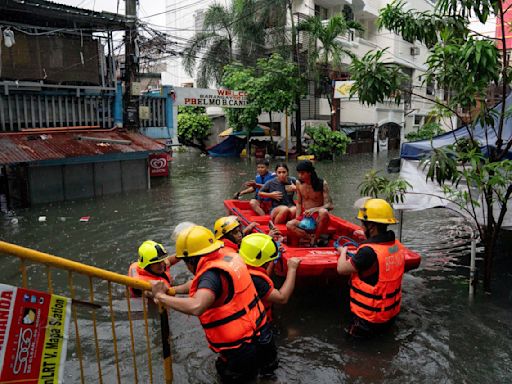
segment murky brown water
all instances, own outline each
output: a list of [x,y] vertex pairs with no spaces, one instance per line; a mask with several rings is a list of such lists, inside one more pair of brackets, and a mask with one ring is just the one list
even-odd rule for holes
[[[480,296],[472,303],[467,302],[467,289],[469,244],[468,233],[463,222],[444,209],[404,214],[403,243],[424,255],[421,268],[405,276],[403,308],[395,330],[389,335],[364,343],[349,342],[344,337],[342,329],[348,318],[346,295],[341,287],[298,289],[287,306],[276,309],[277,338],[281,363],[276,379],[261,381],[267,383],[432,383],[512,383],[512,322],[510,276],[505,273],[497,284],[506,295]],[[171,178],[154,181],[152,190],[104,198],[40,206],[0,216],[0,237],[8,241],[122,273],[135,258],[138,245],[147,238],[162,242],[172,250],[170,231],[177,223],[187,220],[211,227],[216,219],[224,213],[223,200],[237,190],[242,182],[254,176],[255,163],[246,160],[214,159],[188,154],[178,154],[172,164]],[[202,331],[196,318],[171,311],[171,326],[175,383],[215,383],[214,354],[208,350]],[[336,206],[334,213],[354,221],[355,210],[352,206],[364,172],[371,168],[384,169],[388,156],[357,155],[332,163],[317,164],[318,173],[329,181]],[[102,349],[102,372],[107,383],[116,381],[110,345],[110,323],[100,310],[99,338]],[[130,348],[126,306],[122,290],[114,290],[118,338],[122,340],[122,348]],[[2,257],[2,282],[19,285],[19,272],[14,261]],[[90,317],[81,312],[81,335],[86,353],[94,348],[92,333],[87,333]],[[80,382],[76,356],[70,354],[66,382]],[[87,382],[95,382],[97,367],[94,355],[90,355],[85,368]],[[46,277],[36,269],[32,269],[31,287],[45,287]],[[178,281],[185,281],[190,276],[181,263],[172,268]],[[107,303],[107,292],[104,285],[96,285],[96,301]],[[76,280],[77,292],[84,298],[88,297],[87,281]],[[131,361],[122,361],[122,376],[131,383]],[[67,274],[55,274],[54,281],[57,290],[66,286]],[[139,312],[134,314],[136,332],[142,332],[143,316]],[[138,364],[144,364],[145,344],[137,344]],[[156,382],[162,379],[161,368],[155,367]],[[92,216],[88,223],[79,222],[80,216]],[[151,318],[151,326],[158,329],[158,320]],[[38,222],[38,216],[47,216],[46,222]],[[152,353],[161,353],[155,345]],[[69,350],[75,348],[71,339]],[[147,377],[138,378],[147,383]]]

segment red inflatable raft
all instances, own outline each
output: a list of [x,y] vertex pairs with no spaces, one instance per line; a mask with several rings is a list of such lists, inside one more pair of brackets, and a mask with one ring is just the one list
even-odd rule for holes
[[[302,260],[299,268],[297,272],[297,276],[322,277],[326,277],[337,276],[336,267],[339,254],[334,248],[333,243],[342,236],[352,238],[356,241],[361,241],[362,239],[354,238],[354,231],[363,229],[361,227],[331,214],[330,216],[330,223],[328,228],[329,242],[328,246],[324,247],[291,247],[286,244],[282,244],[284,251],[280,260],[276,265],[275,273],[280,276],[286,276],[286,267],[288,258],[294,257],[298,257]],[[225,200],[224,204],[229,214],[237,216],[240,222],[244,227],[253,221],[257,223],[256,231],[265,233],[269,232],[270,215],[258,216],[251,208],[248,201],[238,200]],[[408,271],[418,268],[421,261],[421,256],[415,252],[406,248],[405,261],[405,270]],[[275,225],[286,238],[286,225]],[[355,246],[349,245],[349,252],[355,252]],[[344,244],[349,239],[342,239],[339,244]]]

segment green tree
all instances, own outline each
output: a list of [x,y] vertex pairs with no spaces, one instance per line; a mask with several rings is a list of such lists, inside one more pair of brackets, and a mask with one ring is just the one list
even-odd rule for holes
[[228,9],[220,4],[214,4],[209,6],[204,16],[203,31],[196,33],[183,51],[183,65],[185,70],[190,76],[194,76],[197,68],[197,82],[199,87],[206,87],[210,84],[216,83],[220,83],[225,65],[233,62],[233,48],[235,41],[235,32],[237,20],[239,16],[236,9],[234,1]]
[[406,191],[412,187],[406,180],[399,178],[392,180],[380,175],[380,171],[372,170],[365,174],[364,181],[360,183],[358,187],[361,196],[364,196],[376,198],[383,198],[392,204],[394,203],[403,202]]
[[332,159],[337,155],[339,156],[346,153],[346,149],[351,140],[345,133],[338,131],[333,131],[323,124],[322,126],[306,129],[306,133],[310,136],[313,142],[307,149],[308,153],[314,154],[316,158],[320,160],[327,159]]
[[439,123],[435,122],[428,122],[419,128],[417,132],[411,132],[405,135],[405,138],[409,141],[415,141],[427,139],[431,139],[436,136],[444,132]]
[[286,5],[284,0],[232,0],[228,8],[218,4],[210,5],[205,14],[202,31],[196,33],[183,51],[183,65],[186,71],[190,76],[194,76],[197,69],[197,83],[199,87],[206,87],[210,85],[221,84],[225,66],[236,61],[248,66],[254,66],[258,58],[263,57],[268,54],[267,44],[271,46],[273,50],[280,51],[286,48]]
[[178,140],[184,145],[194,147],[200,149],[203,153],[207,153],[206,148],[205,141],[211,133],[211,128],[213,124],[210,118],[205,113],[205,109],[201,107],[179,107],[177,122],[178,124]]
[[[332,108],[332,94],[331,77],[337,77],[332,75],[328,72],[338,73],[343,70],[343,58],[347,56],[352,57],[354,56],[352,52],[344,48],[339,37],[344,36],[351,30],[364,30],[358,22],[346,20],[341,13],[333,16],[325,22],[318,16],[311,16],[300,22],[297,28],[299,31],[303,31],[309,33],[308,60],[310,69],[318,83],[324,91],[328,90],[327,94],[329,104]],[[321,43],[317,46],[317,39]]]
[[[512,165],[506,156],[512,146],[512,137],[504,137],[504,121],[510,114],[506,106],[507,89],[510,85],[510,70],[508,64],[505,37],[508,33],[508,24],[504,16],[507,11],[500,0],[465,0],[459,1],[439,0],[433,12],[421,12],[406,9],[403,2],[393,2],[380,11],[378,25],[400,35],[407,41],[417,41],[426,45],[430,49],[427,61],[426,82],[435,82],[449,96],[446,101],[434,100],[438,107],[464,120],[457,112],[461,110],[478,111],[477,117],[466,127],[472,145],[456,145],[444,148],[435,148],[423,163],[429,178],[443,186],[447,199],[457,202],[472,220],[477,228],[484,246],[484,289],[490,290],[495,245],[507,210],[507,203],[512,193]],[[392,98],[399,102],[402,93],[409,92],[422,99],[426,96],[404,87],[400,67],[381,62],[383,51],[376,51],[354,60],[351,66],[351,72],[356,82],[351,92],[357,93],[361,102],[372,105],[383,100]],[[480,36],[476,39],[473,32],[468,29],[469,21],[473,16],[483,23],[494,16],[501,26],[501,39],[490,39]],[[500,105],[495,110],[485,104],[485,96],[490,84],[497,84],[501,88]],[[495,132],[476,145],[473,130],[478,122],[490,127],[488,132]],[[478,207],[484,208],[484,220],[478,220]],[[487,148],[487,155],[483,155],[480,146]],[[497,137],[491,141],[488,137]]]
[[295,101],[305,94],[305,85],[302,78],[297,77],[297,66],[293,63],[285,59],[279,54],[276,53],[268,58],[258,60],[257,65],[254,86],[250,91],[252,100],[256,106],[264,112],[269,113],[269,120],[272,126],[272,112],[284,113],[293,112],[296,107]]
[[250,138],[252,130],[258,125],[258,116],[263,112],[268,112],[272,122],[272,112],[282,112],[286,110],[294,111],[296,96],[304,94],[304,88],[302,80],[296,77],[297,70],[296,65],[286,60],[280,54],[273,54],[269,58],[257,60],[256,67],[248,67],[238,64],[226,65],[223,83],[226,87],[247,92],[248,106],[243,109],[226,109],[226,111],[230,125],[234,130],[246,130]]

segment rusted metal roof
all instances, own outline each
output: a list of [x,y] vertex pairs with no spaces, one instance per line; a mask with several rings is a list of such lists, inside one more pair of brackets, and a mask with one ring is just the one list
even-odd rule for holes
[[127,23],[127,18],[123,15],[107,12],[99,12],[43,0],[0,0],[0,20],[25,24],[43,27],[71,28],[75,30],[83,28],[94,31],[111,30],[125,30]]
[[143,135],[135,133],[122,132],[115,130],[108,130],[61,132],[54,132],[42,133],[43,129],[36,132],[6,133],[0,134],[0,164],[6,165],[19,163],[42,162],[51,160],[55,161],[62,160],[62,163],[77,161],[85,158],[92,162],[115,157],[121,159],[126,158],[143,157],[150,153],[165,151],[165,146]]

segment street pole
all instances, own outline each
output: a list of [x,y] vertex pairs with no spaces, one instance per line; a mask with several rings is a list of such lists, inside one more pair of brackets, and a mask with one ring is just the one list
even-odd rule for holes
[[123,98],[123,115],[124,127],[131,131],[138,131],[139,127],[139,99],[140,89],[137,81],[139,60],[137,46],[137,38],[138,34],[137,27],[137,15],[136,0],[126,0],[126,17],[128,21],[125,33],[125,74],[124,78],[125,86]]
[[[296,141],[296,155],[300,155],[302,152],[302,133],[301,110],[301,96],[297,95],[295,99],[296,108],[295,111],[295,119]],[[297,43],[297,35],[292,6],[293,6],[293,1],[289,1],[288,4],[291,22],[292,53],[293,61],[297,66],[300,77],[300,70],[299,53]]]
[[285,112],[285,155],[286,161],[288,161],[289,153],[289,146],[288,142],[289,138],[288,131],[288,114],[286,109]]

